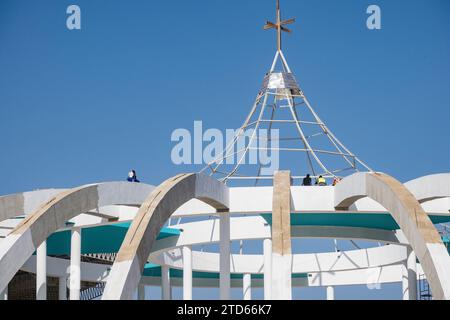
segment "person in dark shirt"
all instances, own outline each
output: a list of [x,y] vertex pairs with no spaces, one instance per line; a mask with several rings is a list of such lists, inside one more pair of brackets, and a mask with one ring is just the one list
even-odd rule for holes
[[302,186],[311,186],[312,181],[310,177],[310,174],[307,174],[305,178],[303,179]]
[[140,182],[137,178],[137,176],[135,170],[131,170],[128,174],[128,176],[127,181],[130,182],[135,182],[139,183]]

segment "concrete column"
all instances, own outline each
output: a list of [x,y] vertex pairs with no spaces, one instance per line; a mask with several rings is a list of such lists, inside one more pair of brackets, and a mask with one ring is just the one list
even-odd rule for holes
[[58,286],[58,292],[59,300],[67,300],[67,277],[59,277]]
[[270,239],[264,239],[263,243],[264,265],[264,299],[267,300],[271,300],[272,284],[272,240]]
[[414,252],[409,245],[407,248],[407,259],[402,267],[402,278],[403,300],[417,300],[417,271],[416,256]]
[[327,293],[327,300],[332,300],[336,299],[334,297],[334,287],[332,286],[328,286],[326,287]]
[[243,275],[243,300],[251,300],[251,274],[246,273],[246,274]]
[[37,248],[36,255],[36,300],[47,300],[47,274],[46,269],[47,253],[47,249],[46,240]]
[[162,291],[162,299],[165,300],[171,300],[172,298],[171,290],[170,277],[170,268],[167,266],[163,266],[165,265],[161,266],[161,277],[162,285],[161,283]]
[[402,279],[401,277],[402,285],[402,294],[403,300],[409,300],[409,285],[408,272],[407,265],[406,261],[402,263],[401,267],[402,273],[401,272]]
[[186,300],[192,300],[192,251],[190,246],[184,246],[183,249],[183,299]]
[[230,255],[231,251],[230,240],[230,216],[229,212],[220,212],[220,234],[219,232],[220,239],[220,289],[220,300],[230,300]]
[[138,300],[146,300],[146,298],[145,285],[143,284],[139,284],[138,287],[138,292],[137,297],[138,295]]
[[71,239],[70,276],[70,300],[80,300],[80,293],[81,279],[80,275],[81,255],[81,228],[75,228],[72,230]]
[[272,287],[271,298],[278,300],[292,300],[292,262],[291,239],[291,227],[290,223],[291,205],[291,195],[290,193],[291,179],[289,171],[277,171],[274,176],[272,212]]

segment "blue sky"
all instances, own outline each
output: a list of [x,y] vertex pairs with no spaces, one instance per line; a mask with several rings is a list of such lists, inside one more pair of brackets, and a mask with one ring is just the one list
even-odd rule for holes
[[[247,115],[275,52],[275,33],[261,30],[264,22],[274,18],[274,0],[125,1],[77,0],[43,1],[1,0],[0,9],[0,194],[50,187],[67,187],[99,181],[123,180],[130,168],[136,169],[141,180],[154,185],[179,172],[199,169],[173,165],[170,158],[172,131],[177,128],[193,128],[193,120],[203,120],[204,126],[222,129],[238,127]],[[450,171],[449,125],[450,115],[450,4],[449,0],[383,1],[283,0],[282,5],[284,18],[296,17],[297,21],[292,27],[294,34],[284,37],[284,52],[304,91],[320,116],[343,142],[373,168],[391,174],[403,182],[427,174]],[[82,30],[70,31],[66,28],[66,7],[71,4],[80,5],[82,15]],[[380,5],[382,12],[382,30],[371,31],[366,28],[366,8],[371,4]]]

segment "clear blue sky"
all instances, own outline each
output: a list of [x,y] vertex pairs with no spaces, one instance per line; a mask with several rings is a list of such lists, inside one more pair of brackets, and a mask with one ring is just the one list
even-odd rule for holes
[[[275,51],[274,33],[261,30],[265,20],[274,18],[274,0],[125,1],[77,0],[44,1],[2,0],[0,6],[0,194],[50,187],[67,187],[100,181],[124,179],[129,169],[134,167],[143,181],[155,184],[179,172],[194,169],[172,165],[170,133],[177,128],[192,128],[194,120],[203,120],[204,126],[222,129],[238,127],[248,113]],[[404,181],[427,174],[450,171],[449,125],[450,119],[450,6],[449,0],[386,1],[282,0],[284,18],[297,17],[293,34],[284,38],[284,51],[302,87],[318,113],[339,138],[374,169],[388,173]],[[69,31],[66,27],[66,7],[71,4],[80,5],[82,12],[82,31]],[[371,4],[380,5],[382,12],[382,30],[370,32],[366,27],[366,7]]]

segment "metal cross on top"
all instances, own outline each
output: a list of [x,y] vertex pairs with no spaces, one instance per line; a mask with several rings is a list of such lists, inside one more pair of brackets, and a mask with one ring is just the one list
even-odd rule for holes
[[279,0],[276,1],[277,9],[276,7],[277,12],[276,23],[273,23],[269,21],[268,20],[264,26],[264,30],[272,29],[273,28],[277,30],[277,47],[278,51],[281,51],[281,33],[282,31],[290,33],[293,31],[283,26],[285,25],[295,23],[295,18],[288,19],[281,22],[280,5]]

